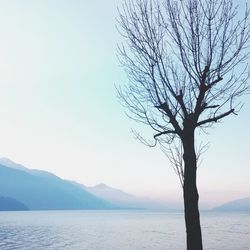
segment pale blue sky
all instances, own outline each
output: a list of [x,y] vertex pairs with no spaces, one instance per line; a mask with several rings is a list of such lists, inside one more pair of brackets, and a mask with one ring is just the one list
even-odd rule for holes
[[[138,195],[174,200],[181,198],[181,191],[177,176],[169,165],[168,160],[159,149],[149,149],[135,140],[130,128],[138,128],[149,135],[150,131],[128,119],[124,114],[124,109],[119,105],[116,95],[115,84],[125,84],[127,80],[116,59],[116,45],[120,38],[115,26],[116,8],[120,0],[97,1],[69,0],[0,0],[0,30],[1,34],[0,45],[0,154],[29,167],[50,171],[63,178],[75,180],[90,186],[102,182]],[[226,118],[223,123],[214,127],[206,137],[211,143],[210,149],[203,157],[203,163],[199,170],[198,180],[202,201],[214,203],[250,195],[250,165],[249,161],[250,147],[250,101],[249,96],[244,98],[246,103],[239,116]]]

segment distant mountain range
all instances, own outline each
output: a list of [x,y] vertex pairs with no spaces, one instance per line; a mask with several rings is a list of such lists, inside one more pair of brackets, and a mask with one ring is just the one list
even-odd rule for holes
[[0,211],[20,211],[29,210],[28,207],[19,201],[18,201],[15,199],[7,197],[0,197]]
[[96,196],[104,199],[109,201],[113,204],[115,204],[120,207],[127,208],[137,208],[156,209],[168,209],[168,207],[166,203],[154,201],[148,198],[137,197],[133,195],[127,193],[121,190],[110,187],[104,184],[100,184],[93,187],[85,187],[86,190]]
[[[0,210],[69,210],[96,209],[168,209],[168,204],[161,202],[154,201],[148,198],[141,198],[127,193],[121,190],[110,187],[104,184],[100,184],[93,187],[88,187],[82,184],[72,181],[64,180],[53,174],[46,171],[29,169],[6,158],[0,158]],[[229,202],[213,209],[212,211],[243,211],[250,212],[250,197],[243,199]]]
[[[104,184],[100,184],[93,187],[87,187],[74,181],[64,180],[53,174],[46,171],[29,169],[22,165],[14,162],[7,158],[0,158],[0,197],[6,197],[0,201],[0,210],[2,205],[6,211],[7,201],[15,201],[17,206],[9,206],[9,210],[49,210],[84,209],[134,209],[157,208],[167,209],[166,205],[162,203],[153,201],[147,198],[140,198],[126,193],[121,190],[110,187]],[[23,204],[19,206],[18,204]]]
[[147,199],[139,198],[132,195],[126,193],[121,190],[112,188],[104,184],[100,184],[93,187],[86,187],[86,190],[95,195],[111,202],[120,206],[120,207],[135,208],[144,208],[149,202]]
[[[104,200],[93,195],[82,188],[75,185],[48,172],[37,170],[31,170],[19,164],[16,164],[10,160],[4,158],[0,160],[0,197],[6,197],[17,201],[25,205],[29,210],[56,210],[91,209],[107,209],[116,208],[116,206]],[[2,204],[3,200],[1,200]]]
[[213,211],[230,212],[250,212],[250,197],[246,198],[245,198],[232,201],[226,203],[220,206],[214,208]]

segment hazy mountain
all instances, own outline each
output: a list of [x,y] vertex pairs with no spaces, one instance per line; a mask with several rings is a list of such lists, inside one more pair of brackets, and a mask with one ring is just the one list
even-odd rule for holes
[[141,199],[134,196],[126,193],[121,190],[113,188],[110,187],[104,184],[100,184],[93,187],[85,187],[86,190],[98,197],[108,200],[114,204],[115,204],[122,207],[133,208],[142,208],[145,206],[144,205],[140,203],[142,202]]
[[8,196],[16,199],[27,205],[31,210],[36,209],[90,209],[123,208],[136,208],[159,209],[168,209],[167,203],[159,202],[146,198],[137,197],[115,188],[110,187],[104,184],[100,184],[93,187],[88,187],[73,181],[64,180],[53,174],[46,171],[29,169],[6,158],[0,158],[0,196]]
[[213,209],[214,211],[231,212],[250,212],[250,197],[246,197],[248,198],[240,199],[228,202],[224,204]]
[[146,198],[136,197],[136,196],[129,194],[121,190],[110,187],[104,184],[100,184],[93,187],[87,187],[83,186],[86,190],[98,197],[102,198],[120,207],[127,208],[149,208],[166,209],[167,207],[165,204],[151,200],[152,199]]
[[1,157],[3,158],[0,158],[0,164],[4,166],[16,169],[25,171],[29,171],[29,169],[20,164],[16,163],[5,157]]
[[20,211],[29,210],[27,206],[21,202],[15,199],[8,197],[0,197],[0,211]]
[[25,204],[31,210],[48,210],[55,209],[53,210],[68,209],[106,209],[115,207],[109,203],[97,197],[83,189],[50,173],[44,171],[30,170],[24,167],[20,168],[21,165],[17,164],[16,165],[12,162],[11,166],[0,165],[0,196],[13,198]]
[[34,169],[30,169],[20,164],[16,163],[9,159],[5,157],[1,157],[3,158],[0,158],[0,165],[1,165],[15,169],[22,170],[26,172],[30,173],[34,175],[50,178],[53,178],[58,179],[59,177],[49,172],[41,170]]

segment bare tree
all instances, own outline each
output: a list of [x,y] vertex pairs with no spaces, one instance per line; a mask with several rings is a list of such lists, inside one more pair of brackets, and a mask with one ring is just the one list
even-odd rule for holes
[[249,9],[246,4],[244,15],[238,16],[238,7],[233,5],[233,0],[163,0],[127,0],[119,11],[119,30],[125,41],[119,48],[119,58],[127,73],[129,80],[128,84],[118,89],[119,96],[122,103],[129,111],[128,115],[133,119],[150,126],[154,132],[153,137],[154,141],[147,141],[138,135],[143,143],[153,146],[159,143],[163,146],[179,177],[183,187],[183,191],[188,250],[202,250],[202,240],[198,204],[199,197],[196,182],[197,161],[198,155],[195,144],[195,130],[200,129],[205,129],[229,115],[236,114],[242,108],[238,98],[249,92],[249,67],[246,61],[249,55],[248,46],[250,36],[249,21]]

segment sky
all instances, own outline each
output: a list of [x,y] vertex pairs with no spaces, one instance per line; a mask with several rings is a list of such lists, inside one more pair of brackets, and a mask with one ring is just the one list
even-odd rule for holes
[[[121,40],[116,28],[117,7],[122,0],[92,1],[76,0],[0,0],[0,156],[9,158],[30,168],[47,170],[65,179],[74,180],[89,186],[103,183],[136,195],[175,202],[181,201],[182,193],[180,184],[165,155],[157,148],[147,148],[135,139],[130,129],[135,129],[150,136],[152,131],[129,120],[118,100],[115,86],[127,84],[127,78],[116,57],[116,49]],[[250,147],[250,96],[242,98],[245,104],[239,115],[228,117],[209,131],[209,135],[202,135],[202,141],[210,141],[210,149],[202,156],[203,160],[198,170],[198,184],[201,202],[210,206],[234,199],[250,196],[250,165],[249,161]]]

